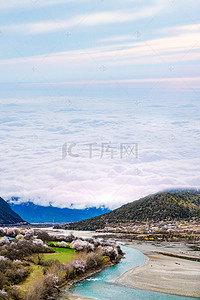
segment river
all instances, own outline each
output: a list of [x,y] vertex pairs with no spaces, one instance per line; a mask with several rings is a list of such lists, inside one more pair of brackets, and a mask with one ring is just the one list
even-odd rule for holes
[[125,254],[125,258],[122,259],[120,263],[114,266],[109,267],[97,274],[87,279],[82,282],[76,284],[68,291],[66,291],[66,295],[69,292],[73,294],[78,296],[82,296],[97,299],[120,300],[189,300],[196,300],[193,298],[178,296],[161,293],[153,292],[142,290],[137,289],[116,283],[115,282],[116,279],[125,272],[137,266],[144,264],[145,260],[145,256],[141,252],[131,248],[124,246],[120,246]]
[[[196,298],[179,296],[161,293],[142,290],[120,284],[115,282],[117,278],[127,271],[133,268],[144,264],[145,260],[145,256],[139,251],[135,249],[125,246],[122,242],[120,245],[122,249],[126,256],[121,260],[119,264],[107,268],[93,276],[81,282],[74,285],[70,289],[65,291],[64,294],[70,293],[75,295],[80,296],[96,299],[113,300],[196,300]],[[44,230],[48,230],[64,235],[68,235],[72,233],[76,236],[87,238],[92,236],[93,232],[74,231],[62,230],[55,230],[51,228],[44,228]],[[61,296],[60,300],[66,299]]]

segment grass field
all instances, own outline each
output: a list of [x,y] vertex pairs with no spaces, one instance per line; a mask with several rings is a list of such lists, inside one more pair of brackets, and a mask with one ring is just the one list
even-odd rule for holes
[[44,276],[43,275],[42,267],[37,265],[32,265],[32,267],[31,265],[32,271],[26,279],[21,283],[19,285],[22,289],[23,291],[27,291],[32,285],[35,280],[40,278]]
[[75,250],[71,248],[66,248],[52,247],[52,249],[53,249],[57,252],[61,253],[65,253],[69,254],[72,253],[70,254],[75,254]]
[[68,263],[75,259],[76,257],[75,250],[70,248],[71,249],[67,248],[51,247],[57,252],[55,253],[51,253],[43,254],[43,258],[41,258],[45,261],[49,259],[53,259],[58,260],[62,263]]
[[[42,260],[45,261],[49,259],[52,259],[57,260],[61,263],[68,263],[75,259],[76,258],[76,254],[74,249],[68,248],[51,247],[55,250],[55,253],[48,253],[42,254]],[[43,270],[42,266],[38,265],[37,264],[38,258],[37,260],[37,255],[35,255],[31,258],[35,261],[36,264],[33,264],[31,267],[32,270],[30,274],[25,280],[25,281],[20,284],[21,287],[23,291],[27,291],[35,280],[40,278],[43,277]]]
[[68,263],[75,259],[76,257],[76,255],[71,253],[60,253],[56,252],[58,253],[52,253],[44,254],[43,256],[43,260],[45,261],[49,259],[59,260],[60,263]]

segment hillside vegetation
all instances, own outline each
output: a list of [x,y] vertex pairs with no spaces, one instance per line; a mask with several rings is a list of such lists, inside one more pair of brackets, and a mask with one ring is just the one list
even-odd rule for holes
[[65,229],[76,230],[94,230],[104,228],[108,224],[113,224],[129,222],[137,222],[152,221],[156,222],[164,220],[188,220],[192,218],[200,219],[200,193],[197,191],[181,191],[177,192],[163,192],[147,196],[139,200],[126,204],[121,207],[103,215],[74,223],[72,223],[65,225]]
[[0,224],[3,225],[3,224],[6,225],[12,224],[25,223],[22,218],[11,209],[7,202],[0,197]]
[[71,286],[73,282],[77,282],[86,278],[92,274],[103,269],[108,266],[112,266],[118,263],[123,256],[123,253],[119,245],[111,242],[102,241],[95,239],[89,239],[77,238],[72,235],[65,236],[51,231],[51,235],[44,230],[25,229],[14,227],[0,227],[0,300],[41,300],[60,299],[59,295],[61,288],[68,285]]

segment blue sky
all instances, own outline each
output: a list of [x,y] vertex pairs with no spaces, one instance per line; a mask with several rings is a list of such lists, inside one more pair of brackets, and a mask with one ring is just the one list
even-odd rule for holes
[[[80,208],[103,205],[114,208],[148,194],[170,188],[181,187],[199,188],[200,173],[199,164],[199,127],[200,41],[200,22],[199,15],[200,5],[199,1],[167,0],[123,0],[108,1],[104,0],[14,0],[0,1],[0,93],[1,125],[0,129],[1,147],[1,196],[8,200],[11,196],[21,197],[22,201],[31,200],[38,204]],[[138,154],[120,156],[120,147],[125,144],[138,146]],[[74,157],[65,152],[63,157],[63,146],[76,144],[71,151],[80,156]],[[92,159],[89,155],[87,144],[94,144]],[[107,145],[111,147],[105,152]]]
[[80,0],[69,1],[39,0],[17,1],[19,0],[0,1],[1,7],[1,43],[0,78],[1,82],[71,82],[78,84],[85,81],[94,84],[108,84],[117,79],[121,85],[124,80],[130,86],[139,84],[146,87],[148,79],[152,83],[159,81],[162,86],[189,87],[196,87],[199,83],[199,52],[200,42],[199,1],[170,0],[160,1],[156,0],[142,1],[135,0],[130,1]]

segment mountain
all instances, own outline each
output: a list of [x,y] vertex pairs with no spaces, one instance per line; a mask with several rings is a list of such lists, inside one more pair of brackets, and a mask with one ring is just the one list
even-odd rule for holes
[[27,222],[24,222],[22,218],[16,213],[14,212],[6,201],[0,197],[0,225],[16,225],[23,224],[27,224]]
[[30,223],[62,223],[73,222],[86,219],[106,213],[111,211],[105,208],[95,208],[95,207],[83,209],[77,209],[61,208],[50,206],[44,206],[36,205],[32,202],[28,202],[18,203],[18,198],[13,198],[8,202],[12,209]]
[[183,190],[185,191],[169,192],[163,192],[147,196],[136,201],[127,204],[108,213],[82,221],[65,225],[65,229],[86,230],[94,230],[104,228],[106,225],[113,224],[129,222],[140,222],[148,220],[150,221],[173,220],[185,220],[190,219],[193,217],[200,218],[200,194],[198,191],[187,190],[189,191]]

